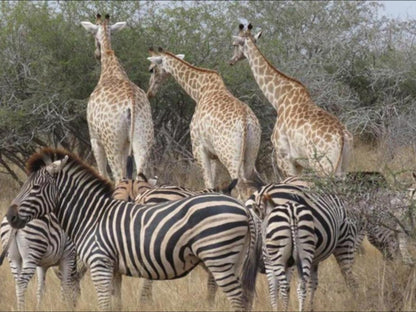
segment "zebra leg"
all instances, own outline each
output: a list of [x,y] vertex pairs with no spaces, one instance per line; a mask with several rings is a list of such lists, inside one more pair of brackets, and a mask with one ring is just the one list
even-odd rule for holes
[[303,277],[299,277],[298,287],[297,290],[299,306],[299,311],[304,311],[304,304],[306,296],[306,279]]
[[214,278],[210,272],[208,272],[207,287],[208,291],[207,300],[211,306],[213,306],[215,301],[215,295],[218,287],[216,283]]
[[153,302],[152,293],[152,280],[144,279],[141,280],[143,281],[142,286],[140,300],[141,302],[146,303],[151,303]]
[[348,287],[351,291],[355,295],[358,285],[352,271],[352,267],[354,262],[354,253],[353,248],[339,248],[337,247],[334,251],[334,255],[340,268],[345,281]]
[[225,294],[231,303],[231,304],[235,311],[242,311],[246,310],[245,304],[243,296],[243,291],[242,286],[240,282],[235,273],[235,265],[228,263],[218,267],[218,264],[210,270],[215,281],[220,289],[222,289]]
[[58,276],[61,282],[61,295],[63,302],[65,302],[68,308],[71,309],[75,308],[80,291],[79,284],[80,279],[77,271],[76,254],[75,250],[67,250],[61,260],[59,266]]
[[102,310],[110,311],[112,307],[111,306],[111,296],[113,288],[112,285],[114,271],[112,265],[108,261],[102,262],[103,261],[98,262],[98,261],[91,264],[90,269],[91,274],[91,278],[97,293],[98,303],[99,309]]
[[407,242],[407,238],[406,233],[405,233],[401,230],[399,230],[399,232],[397,235],[398,243],[399,247],[399,251],[403,261],[405,264],[412,265],[414,264],[414,262],[408,250],[407,246],[408,246]]
[[45,290],[45,281],[47,268],[39,266],[36,269],[38,285],[37,283],[37,309],[39,309],[42,301]]
[[17,291],[18,309],[21,311],[25,309],[24,307],[25,299],[25,294],[27,287],[28,284],[30,280],[33,276],[36,270],[36,264],[32,262],[30,262],[24,261],[22,267],[22,268],[17,281]]
[[311,274],[309,283],[310,295],[310,310],[313,311],[313,305],[314,295],[318,285],[318,265],[312,265],[311,270]]
[[113,309],[117,311],[120,311],[122,307],[121,298],[121,288],[122,276],[120,273],[116,272],[114,272],[113,279],[113,290],[112,294],[113,298]]
[[201,263],[201,267],[206,271],[208,275],[207,284],[207,288],[208,292],[207,296],[207,300],[211,306],[213,306],[215,301],[215,295],[218,287],[212,274],[211,273],[203,263]]
[[277,295],[278,287],[276,283],[276,279],[273,270],[272,266],[271,266],[266,259],[264,261],[265,269],[269,287],[269,291],[272,308],[275,312],[276,311],[278,310],[277,299]]
[[22,266],[22,259],[20,258],[15,258],[11,259],[9,254],[9,262],[12,274],[13,274],[15,281],[15,288],[18,310],[23,310],[24,306],[24,297],[22,298],[18,297],[20,296],[20,291],[18,282]]

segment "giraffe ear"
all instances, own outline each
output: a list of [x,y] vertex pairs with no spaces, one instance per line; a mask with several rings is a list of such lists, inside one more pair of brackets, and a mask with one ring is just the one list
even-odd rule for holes
[[239,36],[233,36],[233,45],[243,45],[245,41],[245,39],[243,37]]
[[155,64],[161,64],[162,62],[162,57],[160,56],[153,56],[146,58],[151,62]]
[[178,54],[175,56],[182,60],[184,59],[185,55],[183,54]]
[[96,34],[97,30],[98,30],[98,26],[92,23],[87,21],[83,21],[82,23],[81,21],[81,24],[87,31],[91,33]]
[[111,33],[114,33],[124,28],[127,24],[126,22],[118,22],[110,26]]
[[262,33],[262,31],[261,31],[255,35],[254,38],[256,41],[261,37]]

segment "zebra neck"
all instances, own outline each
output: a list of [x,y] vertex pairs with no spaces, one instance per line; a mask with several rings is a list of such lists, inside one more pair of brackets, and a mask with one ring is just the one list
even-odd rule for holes
[[103,186],[102,181],[98,180],[94,177],[82,172],[74,172],[68,171],[62,175],[58,183],[58,192],[60,195],[60,199],[55,211],[57,217],[61,226],[68,236],[75,244],[79,255],[82,255],[83,252],[90,247],[93,236],[92,234],[95,230],[99,222],[112,205],[113,201],[106,188]]

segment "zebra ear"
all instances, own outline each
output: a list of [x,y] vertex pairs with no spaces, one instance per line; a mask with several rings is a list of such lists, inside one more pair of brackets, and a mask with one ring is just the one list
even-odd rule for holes
[[47,166],[46,169],[49,174],[54,175],[61,171],[63,167],[64,167],[68,160],[68,155],[66,155],[63,159],[59,160],[56,161]]

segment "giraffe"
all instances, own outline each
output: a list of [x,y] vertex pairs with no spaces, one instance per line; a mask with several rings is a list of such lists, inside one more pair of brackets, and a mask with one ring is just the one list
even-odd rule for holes
[[159,53],[150,50],[151,56],[147,59],[151,61],[150,70],[152,74],[149,82],[148,97],[154,96],[161,83],[171,76],[177,81],[196,103],[195,111],[190,126],[193,155],[202,168],[205,187],[214,189],[217,176],[218,164],[223,164],[228,171],[232,179],[238,179],[237,191],[240,198],[247,197],[254,186],[254,182],[259,182],[259,177],[255,167],[255,162],[260,145],[261,131],[259,121],[248,105],[240,101],[229,92],[218,72],[212,70],[196,67],[183,60],[184,55],[176,55],[159,49]]
[[250,23],[245,31],[244,25],[240,24],[240,31],[238,36],[233,36],[234,53],[229,65],[232,65],[246,57],[256,81],[265,96],[277,112],[277,118],[271,138],[278,166],[285,176],[297,176],[301,174],[304,168],[310,168],[317,174],[321,176],[333,174],[342,177],[347,169],[353,137],[343,124],[333,115],[314,104],[307,89],[303,84],[279,71],[266,59],[256,45],[256,41],[260,38],[262,31],[255,35],[251,34],[252,25]]
[[99,80],[89,99],[87,110],[87,119],[89,128],[91,144],[100,174],[107,177],[107,158],[115,181],[119,181],[125,174],[127,156],[133,152],[137,171],[142,172],[145,168],[154,139],[153,126],[150,104],[145,92],[132,82],[131,82],[111,47],[111,34],[125,27],[127,22],[120,22],[110,25],[108,14],[103,21],[98,13],[96,25],[90,22],[80,22],[84,28],[95,36],[95,57],[101,61],[101,72]]

